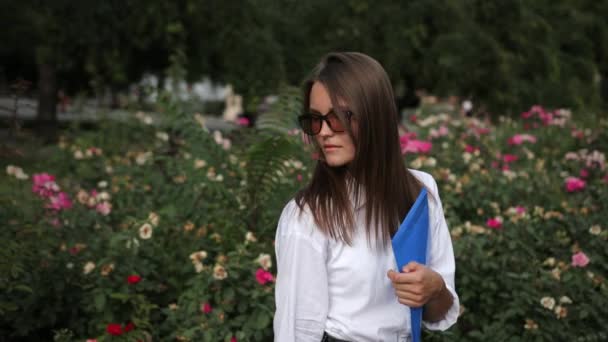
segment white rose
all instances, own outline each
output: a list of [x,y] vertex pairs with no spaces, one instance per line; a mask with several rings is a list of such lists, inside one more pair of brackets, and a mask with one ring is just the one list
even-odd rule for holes
[[248,231],[246,234],[245,238],[246,242],[256,242],[257,240],[257,239],[253,233],[254,232]]
[[145,223],[139,228],[139,232],[140,238],[146,240],[146,239],[150,239],[152,236],[152,232],[153,228],[151,224],[149,223]]
[[83,272],[85,275],[88,274],[94,270],[96,266],[93,262],[90,261],[86,263],[83,268]]
[[272,268],[272,260],[270,255],[262,253],[263,254],[260,254],[256,260],[264,269],[264,270],[268,270],[271,266]]
[[214,279],[218,280],[222,280],[225,279],[228,275],[227,271],[225,269],[222,265],[216,264],[214,267],[213,271],[213,275]]
[[553,310],[554,308],[556,303],[554,298],[550,297],[543,297],[540,302],[543,307],[549,310]]

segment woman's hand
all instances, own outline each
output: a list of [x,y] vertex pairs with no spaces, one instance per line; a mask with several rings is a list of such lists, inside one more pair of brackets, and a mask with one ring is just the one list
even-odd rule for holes
[[403,274],[390,269],[387,275],[392,282],[397,297],[400,303],[414,308],[423,306],[440,295],[445,290],[445,284],[443,279],[440,274],[425,266],[415,262],[411,262],[402,268]]

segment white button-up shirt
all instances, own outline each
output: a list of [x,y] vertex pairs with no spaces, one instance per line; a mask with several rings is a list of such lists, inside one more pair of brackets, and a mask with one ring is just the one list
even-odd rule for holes
[[[300,210],[293,199],[285,207],[280,218],[276,234],[275,247],[278,270],[275,289],[276,311],[274,318],[274,333],[276,342],[320,342],[324,331],[337,338],[357,342],[369,341],[400,342],[410,340],[410,309],[399,302],[387,273],[390,269],[397,270],[396,262],[390,243],[383,249],[375,248],[375,243],[369,244],[365,231],[365,206],[358,208],[355,212],[355,228],[351,246],[326,236],[316,227],[312,214],[306,210],[300,216]],[[436,322],[422,322],[426,328],[434,330],[445,330],[456,322],[459,312],[459,301],[454,285],[455,264],[452,244],[435,181],[428,173],[410,170],[424,185],[429,193],[429,220],[430,224],[426,266],[441,274],[454,300],[443,320]]]

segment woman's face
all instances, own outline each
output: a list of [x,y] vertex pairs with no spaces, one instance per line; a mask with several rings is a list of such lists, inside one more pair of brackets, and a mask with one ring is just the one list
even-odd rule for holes
[[[333,132],[326,121],[322,121],[320,133],[314,136],[324,156],[324,159],[329,166],[336,167],[347,165],[354,160],[355,154],[355,144],[347,131],[341,132]],[[321,115],[326,115],[334,109],[328,92],[323,84],[319,82],[315,82],[312,87],[309,98],[310,99],[309,108],[311,112],[315,112]]]

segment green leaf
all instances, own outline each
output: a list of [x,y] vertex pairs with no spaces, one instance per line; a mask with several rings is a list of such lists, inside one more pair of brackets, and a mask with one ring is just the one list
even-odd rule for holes
[[98,292],[94,297],[94,303],[97,310],[97,311],[101,312],[104,310],[106,302],[106,297],[104,293]]
[[24,292],[33,293],[33,291],[29,286],[23,285],[18,285],[13,288],[16,290],[18,290]]
[[259,314],[261,315],[258,315],[256,328],[260,330],[261,330],[267,327],[270,322],[270,319],[268,315],[264,314]]
[[224,300],[231,301],[235,298],[234,297],[235,293],[233,288],[229,287],[224,292]]
[[110,296],[111,298],[120,300],[124,302],[126,302],[129,298],[130,297],[128,294],[120,293],[111,293]]

